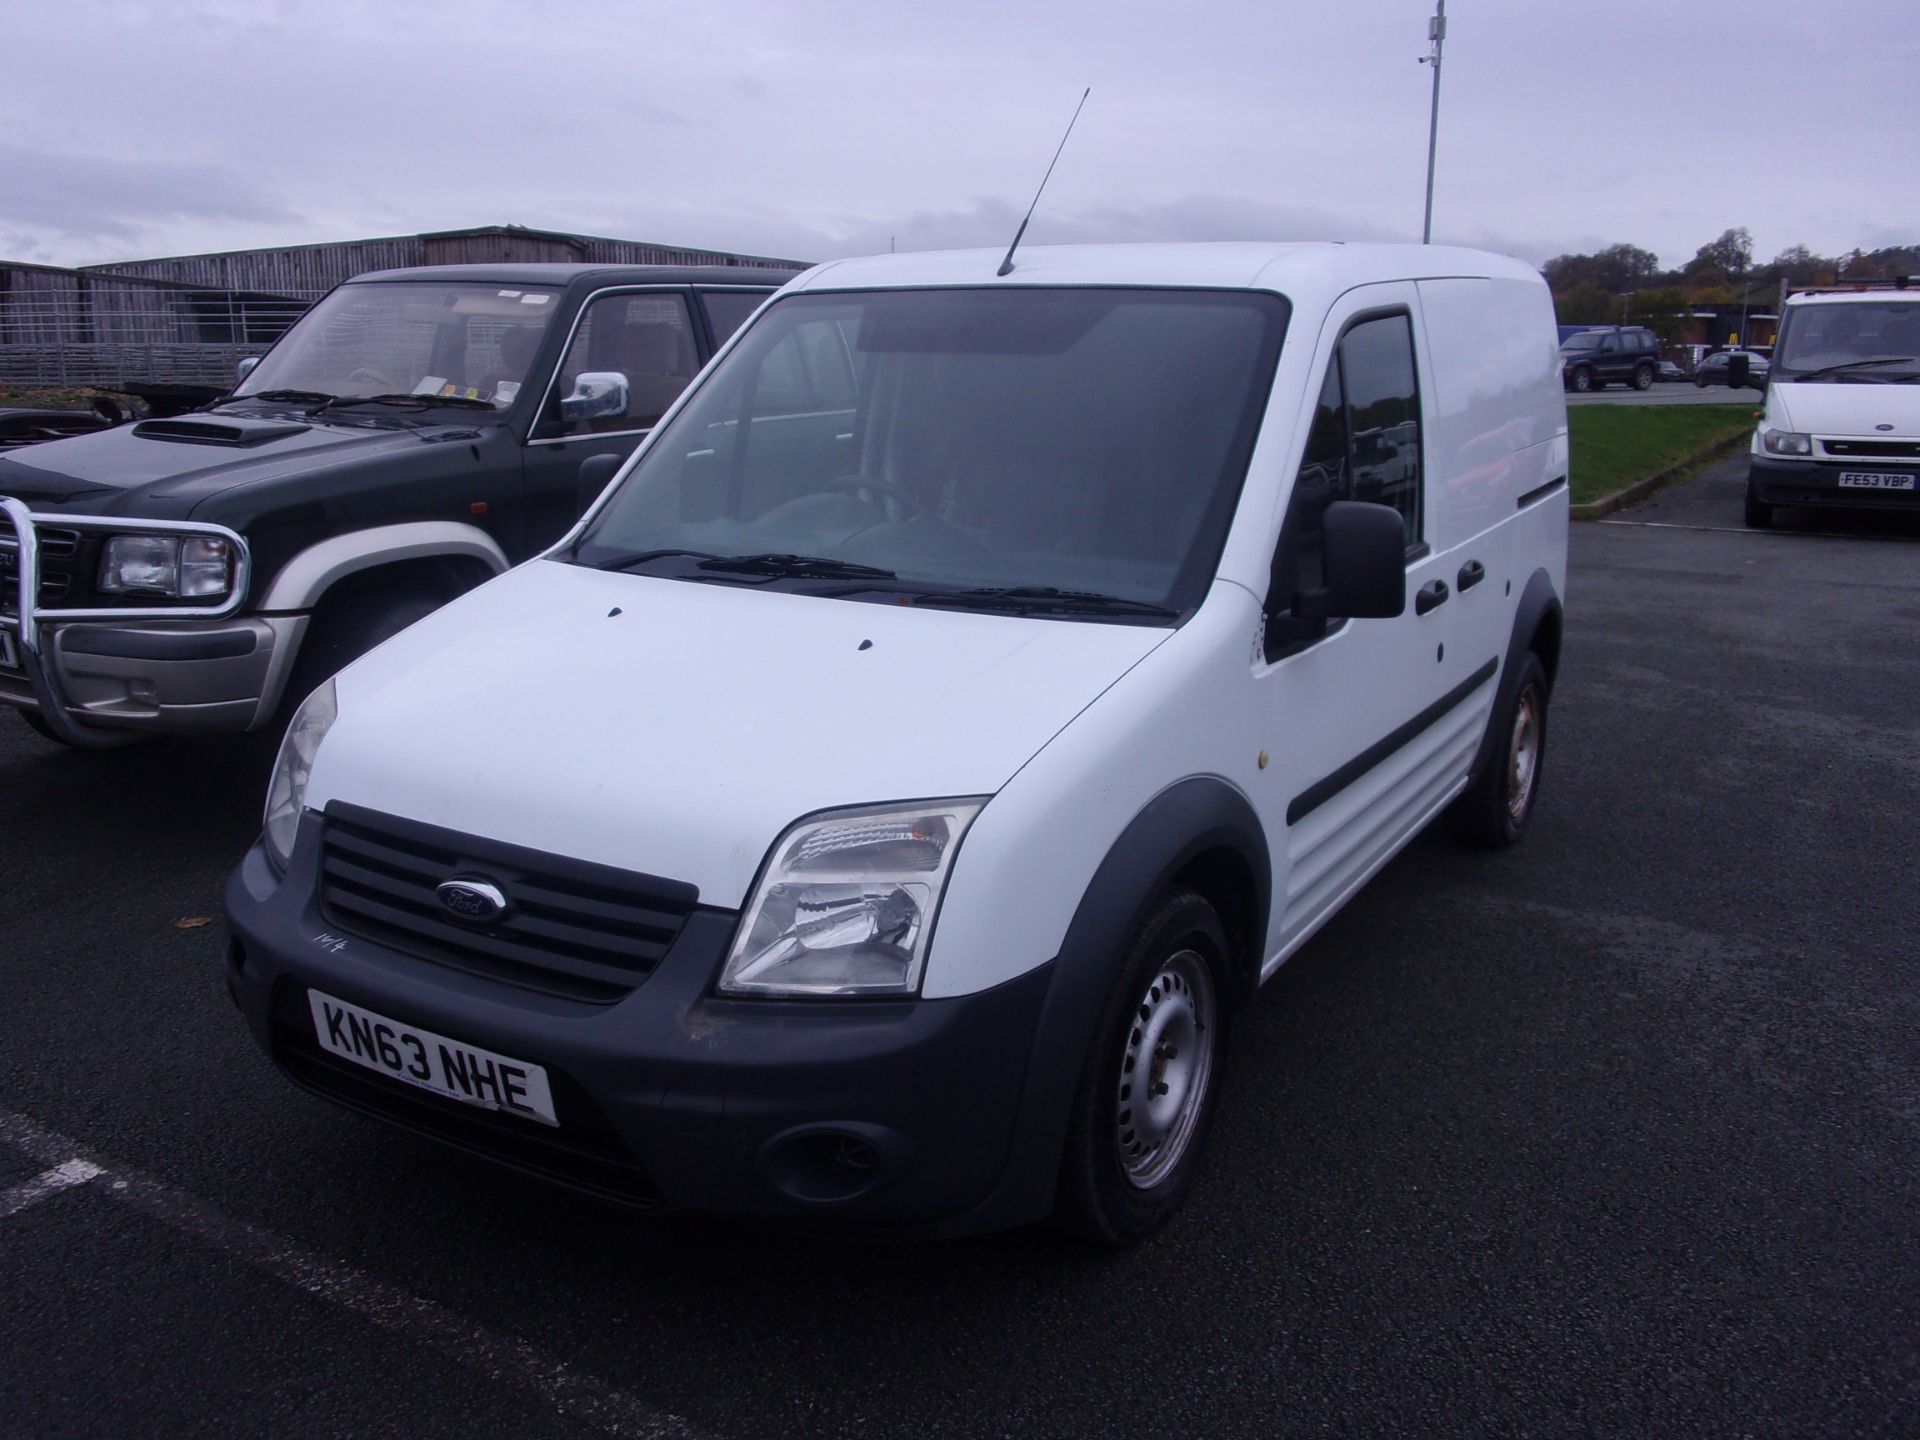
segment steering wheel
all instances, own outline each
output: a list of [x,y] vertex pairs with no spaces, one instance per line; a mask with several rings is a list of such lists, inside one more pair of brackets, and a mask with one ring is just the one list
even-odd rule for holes
[[837,477],[823,488],[829,492],[856,491],[865,490],[887,497],[900,507],[900,518],[909,519],[921,513],[925,507],[920,497],[902,483],[856,474]]

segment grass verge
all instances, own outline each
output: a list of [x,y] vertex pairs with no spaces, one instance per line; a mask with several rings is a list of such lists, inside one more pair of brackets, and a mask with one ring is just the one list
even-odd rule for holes
[[1723,405],[1620,406],[1586,405],[1568,408],[1572,503],[1589,503],[1683,461],[1715,443],[1752,430],[1757,402]]

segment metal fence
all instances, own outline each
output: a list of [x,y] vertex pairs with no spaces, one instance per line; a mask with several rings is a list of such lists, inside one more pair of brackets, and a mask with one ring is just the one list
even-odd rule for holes
[[0,292],[0,380],[32,385],[232,384],[238,359],[263,353],[320,295],[268,295],[199,288],[104,283],[85,279],[77,284],[8,287]]

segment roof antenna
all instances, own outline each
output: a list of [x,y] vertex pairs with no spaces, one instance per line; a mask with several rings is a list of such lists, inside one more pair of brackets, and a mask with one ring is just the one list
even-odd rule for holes
[[1025,217],[1022,221],[1003,261],[996,273],[998,277],[1004,277],[1014,269],[1013,256],[1021,240],[1046,184],[1049,179],[1086,99],[1090,94],[1090,85],[1085,90],[1056,152]]

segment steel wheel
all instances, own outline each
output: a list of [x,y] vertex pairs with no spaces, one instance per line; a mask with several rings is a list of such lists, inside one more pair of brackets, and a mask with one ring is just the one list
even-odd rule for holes
[[1516,706],[1508,757],[1506,804],[1509,815],[1516,824],[1523,822],[1531,804],[1539,765],[1541,732],[1540,694],[1536,686],[1528,685],[1523,691]]
[[1212,1076],[1213,1047],[1210,1031],[1216,1020],[1216,1001],[1211,967],[1198,952],[1185,948],[1167,958],[1139,1000],[1117,1079],[1116,1141],[1126,1179],[1135,1189],[1148,1190],[1161,1183],[1184,1158],[1204,1108]]

